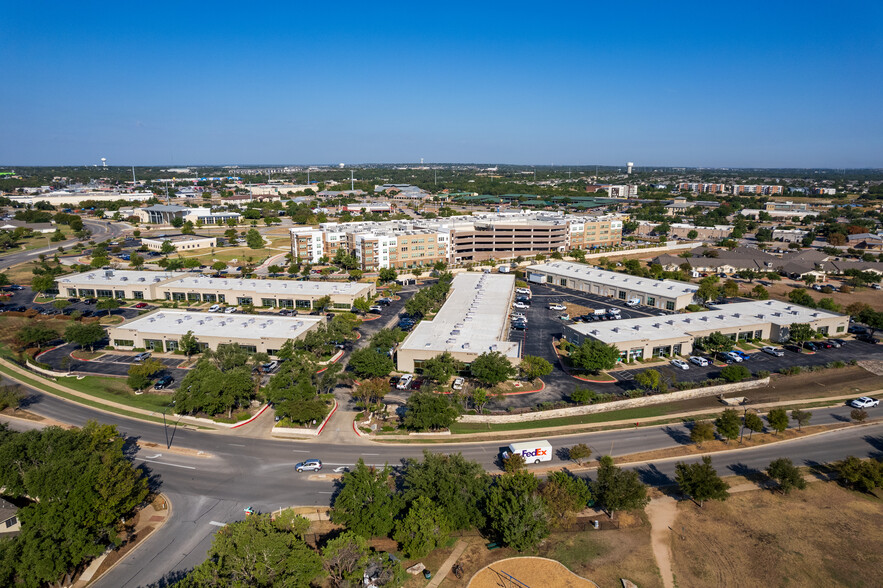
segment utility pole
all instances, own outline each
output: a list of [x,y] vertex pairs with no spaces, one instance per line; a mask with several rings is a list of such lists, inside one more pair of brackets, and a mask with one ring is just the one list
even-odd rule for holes
[[135,168],[133,164],[132,168],[133,182],[133,189],[136,183]]
[[351,170],[351,191],[355,190],[354,189],[354,175],[353,177],[354,172],[355,171]]

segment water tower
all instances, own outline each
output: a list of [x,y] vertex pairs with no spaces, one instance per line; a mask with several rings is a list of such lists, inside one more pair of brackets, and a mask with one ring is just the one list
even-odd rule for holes
[[634,164],[633,162],[627,162],[627,174],[630,175],[631,175],[633,170]]
[[101,159],[102,165],[102,167],[106,168],[106,158],[102,157]]

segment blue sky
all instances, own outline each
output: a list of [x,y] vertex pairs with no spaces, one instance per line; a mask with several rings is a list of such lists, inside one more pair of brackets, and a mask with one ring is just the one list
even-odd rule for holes
[[478,3],[376,3],[4,2],[0,14],[0,62],[6,75],[0,102],[5,121],[0,130],[0,165],[92,164],[104,156],[113,165],[248,163],[468,162],[583,165],[614,164],[706,166],[883,167],[883,2],[674,2]]

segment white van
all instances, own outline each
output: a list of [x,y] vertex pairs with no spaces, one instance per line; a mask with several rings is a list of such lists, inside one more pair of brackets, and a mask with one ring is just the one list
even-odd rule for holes
[[621,313],[619,309],[617,308],[608,308],[606,313],[612,316],[619,316]]
[[544,439],[540,441],[531,441],[511,443],[508,447],[508,451],[504,451],[502,455],[505,460],[511,455],[521,455],[524,459],[526,463],[538,463],[551,461],[553,449],[550,443]]
[[396,386],[397,389],[401,390],[405,390],[409,388],[413,379],[413,375],[410,374],[406,374],[400,378]]
[[627,306],[631,307],[635,307],[638,306],[641,302],[639,298],[631,298],[626,302]]

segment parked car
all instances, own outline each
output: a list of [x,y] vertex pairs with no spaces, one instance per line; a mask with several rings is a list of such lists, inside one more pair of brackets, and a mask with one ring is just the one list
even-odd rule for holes
[[286,308],[284,308],[279,311],[279,316],[297,316],[297,311],[292,309]]
[[879,343],[879,340],[868,333],[863,333],[858,335],[857,335],[856,339],[860,341],[872,344],[876,344]]
[[144,302],[141,302],[134,305],[134,308],[139,309],[147,308],[148,306],[148,304]]
[[785,344],[787,345],[783,345],[783,349],[797,353],[802,353],[802,350],[800,346],[793,344]]
[[621,313],[620,309],[616,308],[608,308],[607,310],[607,314],[611,316],[615,316],[616,317],[621,315]]
[[640,299],[636,298],[631,298],[633,299],[629,299],[626,303],[627,306],[631,307],[635,307],[641,304]]
[[419,391],[422,387],[425,381],[423,378],[416,378],[412,381],[411,385],[411,389],[415,391]]
[[97,300],[96,298],[87,298],[83,300],[83,303],[88,304],[94,304],[98,301]]
[[553,304],[549,304],[548,309],[550,310],[559,311],[566,310],[566,306],[564,304],[558,303],[551,303]]
[[517,287],[514,291],[518,294],[522,294],[530,296],[532,291],[528,288],[521,287]]
[[816,344],[816,346],[821,348],[824,349],[828,349],[836,347],[831,342],[827,341],[818,341],[814,343]]
[[151,357],[151,352],[142,352],[137,354],[133,357],[133,361],[136,362],[142,362]]
[[784,356],[784,351],[776,347],[772,346],[764,346],[761,350],[765,353],[778,357]]
[[237,311],[236,307],[234,307],[230,306],[232,307],[227,307],[224,311],[224,313],[229,314],[237,312]]
[[836,346],[842,347],[846,345],[846,341],[842,339],[836,338],[834,339],[829,339],[830,342]]
[[452,389],[455,390],[461,390],[463,387],[465,383],[465,379],[462,377],[456,377],[452,385]]
[[396,385],[396,388],[400,390],[405,390],[409,388],[413,380],[413,375],[409,374],[404,374],[399,380]]
[[18,291],[24,290],[24,287],[20,286],[21,285],[12,284],[7,287],[9,290]]
[[271,373],[279,366],[279,362],[275,360],[269,362],[262,365],[262,371],[265,373]]
[[313,471],[320,471],[322,468],[322,464],[321,460],[317,459],[307,459],[306,461],[300,462],[295,465],[296,472]]
[[213,305],[208,308],[208,312],[212,313],[220,311],[221,308],[220,305],[216,304]]
[[378,305],[374,304],[376,305],[372,305],[369,309],[369,311],[374,313],[381,314],[383,310],[382,306]]
[[737,349],[732,351],[732,353],[734,353],[740,357],[741,357],[743,361],[746,360],[750,359],[750,355],[746,353],[743,351]]
[[820,350],[819,347],[813,342],[807,341],[802,344],[803,348],[809,351],[815,352]]
[[866,408],[877,407],[879,404],[879,400],[874,398],[868,397],[861,397],[850,401],[849,405],[855,408]]
[[527,329],[527,324],[524,322],[513,322],[511,326],[512,329],[517,330],[522,330],[522,331]]
[[740,355],[733,351],[729,351],[724,353],[723,354],[725,360],[730,360],[739,363],[743,361],[743,359]]
[[517,301],[513,303],[513,307],[515,308],[522,309],[529,309],[530,307],[529,305],[524,302],[520,301]]
[[866,328],[859,325],[850,325],[848,328],[848,332],[852,334],[862,334],[866,332]]
[[160,390],[168,387],[174,382],[174,378],[169,375],[165,375],[158,380],[154,386],[156,390]]
[[670,362],[671,365],[678,368],[683,370],[687,370],[689,369],[689,365],[686,361],[679,359],[672,359]]

